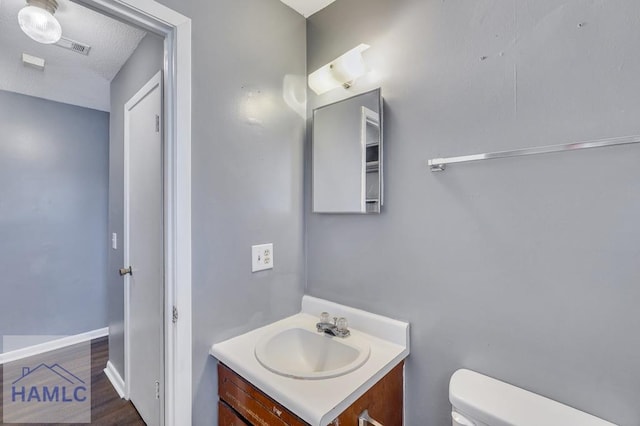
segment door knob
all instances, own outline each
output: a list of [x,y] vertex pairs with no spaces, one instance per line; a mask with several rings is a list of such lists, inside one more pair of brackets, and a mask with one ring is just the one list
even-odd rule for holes
[[132,272],[132,268],[131,266],[127,268],[123,268],[119,269],[119,272],[120,276],[124,276],[128,274],[129,275],[133,275]]

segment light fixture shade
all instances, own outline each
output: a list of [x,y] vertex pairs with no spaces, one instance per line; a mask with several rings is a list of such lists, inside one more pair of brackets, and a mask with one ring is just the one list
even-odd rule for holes
[[309,86],[316,94],[320,95],[341,86],[350,85],[351,82],[367,73],[368,69],[361,54],[371,46],[365,44],[361,44],[353,49],[352,49],[333,61],[310,74],[308,80]]
[[343,83],[337,80],[332,72],[331,64],[327,64],[309,75],[308,82],[309,86],[316,94],[320,95],[341,86]]
[[40,7],[29,5],[20,10],[18,17],[19,24],[24,33],[37,42],[45,44],[53,44],[60,40],[62,33],[61,27],[59,23],[52,13]]

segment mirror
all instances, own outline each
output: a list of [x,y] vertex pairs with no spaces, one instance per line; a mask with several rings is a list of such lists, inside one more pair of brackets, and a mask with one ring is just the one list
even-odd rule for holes
[[379,214],[383,203],[383,103],[380,88],[313,110],[313,146],[312,151],[313,213],[336,213]]

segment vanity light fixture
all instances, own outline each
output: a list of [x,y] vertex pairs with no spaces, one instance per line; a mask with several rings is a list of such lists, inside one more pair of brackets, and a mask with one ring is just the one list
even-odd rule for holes
[[361,54],[371,46],[365,44],[361,44],[343,55],[320,68],[309,75],[308,80],[309,86],[316,94],[320,95],[341,86],[345,88],[350,88],[354,80],[366,74],[368,69]]
[[48,44],[54,44],[60,40],[62,33],[61,25],[54,16],[54,14],[58,7],[58,2],[55,0],[26,0],[27,5],[18,12],[18,22],[23,32],[28,36],[39,43]]

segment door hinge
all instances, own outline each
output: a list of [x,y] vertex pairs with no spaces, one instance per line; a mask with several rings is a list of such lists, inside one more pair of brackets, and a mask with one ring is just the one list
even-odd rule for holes
[[177,323],[178,319],[178,310],[176,306],[173,306],[172,313],[172,321],[174,324]]
[[155,384],[155,395],[156,399],[160,399],[160,385],[159,381],[156,381]]
[[157,115],[155,117],[155,122],[156,132],[159,133],[160,131],[160,117],[161,116]]

